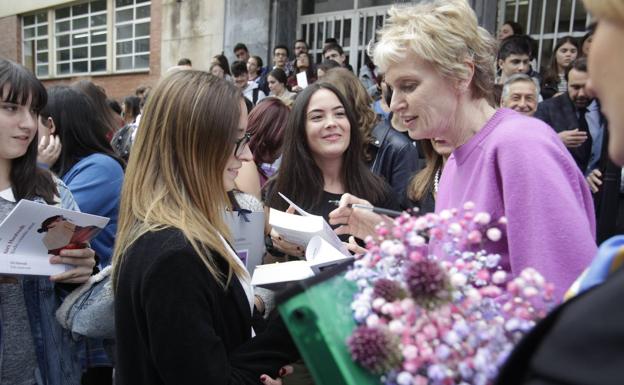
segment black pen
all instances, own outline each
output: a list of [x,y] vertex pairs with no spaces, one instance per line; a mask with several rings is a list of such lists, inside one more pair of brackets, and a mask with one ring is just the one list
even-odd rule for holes
[[[392,217],[397,217],[403,214],[399,211],[392,210],[361,204],[348,204],[347,207],[352,208],[358,208],[372,211],[374,213],[386,215]],[[340,202],[339,200],[329,200],[328,203],[338,206]]]

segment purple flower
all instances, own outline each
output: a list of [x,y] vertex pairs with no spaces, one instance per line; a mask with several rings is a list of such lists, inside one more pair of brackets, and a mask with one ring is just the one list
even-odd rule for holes
[[379,297],[384,299],[388,302],[393,302],[398,299],[403,299],[406,295],[405,291],[397,281],[385,278],[381,278],[374,282],[374,288],[373,293],[374,297]]
[[462,379],[466,380],[470,380],[474,374],[474,372],[468,363],[464,362],[460,362],[458,366],[458,369]]
[[440,364],[434,364],[430,366],[429,367],[427,371],[427,376],[432,380],[435,382],[440,382],[446,379],[447,377],[447,369],[444,365]]
[[436,349],[435,353],[437,358],[443,362],[450,356],[452,352],[451,351],[448,346],[444,344],[440,344]]
[[448,279],[447,275],[441,268],[438,262],[428,259],[408,262],[404,271],[404,278],[411,295],[418,302],[425,306],[429,307],[441,299],[440,296],[448,286]]
[[347,341],[348,347],[353,360],[373,373],[378,374],[382,374],[400,366],[402,360],[398,337],[384,329],[364,326],[359,326],[352,334]]
[[377,227],[379,237],[367,239],[368,253],[357,257],[353,269],[345,277],[356,285],[358,293],[350,304],[354,317],[359,325],[347,342],[353,360],[371,372],[378,375],[381,382],[387,385],[486,385],[491,383],[505,359],[518,341],[538,320],[547,314],[552,297],[552,286],[534,269],[527,269],[513,279],[500,267],[501,257],[478,248],[486,238],[492,240],[503,236],[504,227],[484,233],[491,224],[501,225],[485,213],[474,213],[474,204],[467,204],[463,210],[447,210],[440,214],[430,214],[420,217],[401,216],[391,224]]

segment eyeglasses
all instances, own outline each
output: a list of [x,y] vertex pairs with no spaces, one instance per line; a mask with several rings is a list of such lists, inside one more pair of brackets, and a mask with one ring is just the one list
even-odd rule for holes
[[243,137],[235,141],[235,147],[234,154],[236,157],[240,157],[244,151],[245,147],[249,142],[251,138],[251,133],[245,133]]

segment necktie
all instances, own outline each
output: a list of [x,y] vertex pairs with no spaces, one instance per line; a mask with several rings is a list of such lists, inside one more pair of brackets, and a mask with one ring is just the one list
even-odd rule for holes
[[577,148],[578,157],[577,162],[578,161],[582,171],[584,172],[590,159],[591,155],[592,146],[591,135],[589,131],[589,127],[586,118],[587,108],[579,108],[578,111],[579,115],[578,120],[579,125],[578,126],[579,131],[585,132],[587,134],[588,138],[581,146]]
[[585,116],[587,112],[587,108],[579,108],[578,110],[579,116],[578,120],[579,124],[579,130],[585,132],[589,135],[589,127]]

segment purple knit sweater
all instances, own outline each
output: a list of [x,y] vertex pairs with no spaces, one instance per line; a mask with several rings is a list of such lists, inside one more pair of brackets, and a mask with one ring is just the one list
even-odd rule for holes
[[508,221],[506,236],[498,242],[488,242],[485,246],[488,251],[501,254],[503,267],[515,275],[527,267],[534,267],[549,281],[554,283],[557,298],[562,298],[566,290],[588,265],[597,251],[595,240],[595,223],[593,203],[586,181],[569,153],[551,127],[538,120],[527,117],[508,109],[500,109],[473,138],[455,150],[446,163],[441,179],[436,204],[436,212],[449,208],[461,208],[466,201],[474,201],[477,211],[486,211],[495,219],[504,215]]

